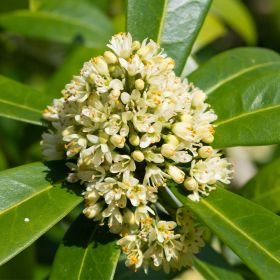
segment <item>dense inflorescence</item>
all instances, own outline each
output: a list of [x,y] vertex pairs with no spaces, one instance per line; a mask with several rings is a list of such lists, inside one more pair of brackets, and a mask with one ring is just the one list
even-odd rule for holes
[[51,129],[42,136],[43,154],[47,160],[66,159],[70,172],[66,180],[73,182],[79,182],[85,186],[84,196],[86,206],[83,214],[103,224],[107,223],[112,233],[120,234],[122,238],[118,241],[127,257],[126,265],[135,268],[152,266],[156,268],[162,266],[167,271],[180,268],[191,264],[192,255],[203,245],[202,230],[194,221],[191,213],[184,208],[177,210],[176,222],[160,220],[156,207],[158,189],[163,188],[172,181],[183,186],[189,198],[194,201],[199,201],[201,195],[207,195],[214,189],[217,182],[229,183],[231,172],[227,160],[209,145],[214,141],[214,129],[212,123],[217,117],[205,102],[206,96],[201,90],[176,76],[173,70],[175,61],[166,56],[157,44],[151,40],[133,41],[130,34],[118,34],[113,37],[108,45],[111,51],[106,51],[103,56],[96,57],[85,63],[79,76],[75,76],[63,91],[63,97],[54,101],[44,112],[44,118],[51,123]]

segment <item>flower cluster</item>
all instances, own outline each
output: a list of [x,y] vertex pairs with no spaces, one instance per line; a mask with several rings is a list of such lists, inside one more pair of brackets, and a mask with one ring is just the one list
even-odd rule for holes
[[119,242],[127,256],[127,265],[137,268],[143,263],[144,266],[148,264],[158,267],[162,265],[166,270],[179,268],[190,263],[191,255],[196,252],[201,244],[201,230],[191,221],[190,214],[184,212],[185,221],[177,218],[177,223],[161,221],[153,208],[157,200],[158,188],[167,186],[168,181],[173,181],[185,187],[189,198],[198,202],[201,195],[207,195],[214,189],[217,182],[229,183],[231,172],[227,160],[210,146],[214,139],[214,130],[212,122],[216,120],[216,115],[205,102],[206,96],[202,91],[176,76],[173,70],[175,61],[167,57],[156,43],[147,39],[142,42],[133,41],[130,34],[118,34],[113,37],[108,45],[111,51],[105,51],[103,56],[96,57],[85,63],[79,76],[75,76],[63,91],[63,97],[54,101],[44,112],[44,118],[51,123],[51,129],[42,136],[43,153],[47,160],[66,159],[70,172],[67,179],[71,182],[81,182],[86,188],[84,194],[86,206],[83,214],[103,224],[107,223],[111,232],[120,234],[123,238]]

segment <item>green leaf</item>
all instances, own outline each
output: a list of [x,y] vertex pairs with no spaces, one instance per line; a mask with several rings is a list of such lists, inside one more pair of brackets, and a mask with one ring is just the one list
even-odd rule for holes
[[2,76],[0,76],[0,116],[2,116],[34,124],[41,125],[41,121],[42,111],[47,103],[46,100],[48,99],[43,94],[36,90],[30,87],[21,84],[17,82]]
[[78,5],[75,1],[60,0],[60,1],[51,0],[49,1],[43,1],[37,6],[35,11],[21,10],[15,12],[4,14],[0,16],[0,26],[4,27],[6,30],[30,37],[65,43],[77,42],[81,42],[86,46],[95,48],[102,47],[106,44],[113,32],[112,26],[108,19],[96,8],[88,3],[89,2],[80,0]]
[[207,102],[210,103],[218,116],[214,145],[216,147],[244,146],[249,145],[262,145],[279,143],[280,139],[280,135],[278,132],[280,129],[280,67],[280,56],[276,53],[269,50],[253,48],[240,48],[223,53],[213,58],[199,69],[190,75],[189,80],[193,82],[195,86],[201,88],[208,96]]
[[66,84],[70,83],[71,79],[72,79],[73,75],[77,75],[82,67],[84,62],[88,61],[89,59],[93,57],[101,54],[103,51],[99,50],[90,49],[82,46],[78,46],[80,47],[75,48],[59,68],[52,78],[48,81],[47,86],[45,90],[46,95],[50,98],[49,103],[53,98],[57,98],[61,97],[61,92],[64,88]]
[[113,279],[118,260],[119,258],[120,250],[116,243],[115,235],[110,234],[107,227],[104,228],[100,226],[92,220],[87,219],[82,213],[70,227],[65,236],[56,254],[50,278],[52,280],[59,279],[87,279],[98,280],[100,279],[105,280]]
[[58,181],[65,177],[65,172],[60,165],[52,165],[46,166],[42,163],[34,163],[0,172],[0,228],[5,230],[0,230],[0,265],[6,262],[31,244],[55,224],[65,216],[77,205],[82,201],[82,197],[76,194],[81,192],[80,186],[66,185]]
[[193,52],[196,52],[214,41],[218,38],[224,35],[227,31],[227,30],[223,23],[214,15],[210,13],[209,13],[206,18],[195,42]]
[[256,44],[257,36],[256,27],[254,23],[254,20],[246,6],[239,0],[226,0],[228,1],[220,0],[213,0],[213,3],[211,7],[211,13],[215,14],[231,27],[231,28],[243,38],[247,44],[253,45]]
[[141,41],[147,37],[154,40],[162,46],[167,54],[173,58],[176,62],[175,72],[179,75],[183,70],[186,61],[191,51],[194,41],[198,34],[210,5],[211,0],[171,0],[157,1],[145,0],[141,1],[134,0],[128,1],[127,12],[127,31],[132,34],[133,38]]
[[203,198],[197,203],[188,199],[184,190],[178,186],[171,186],[171,190],[178,199],[189,208],[220,238],[262,279],[280,279],[280,217],[262,207],[247,200],[242,197],[220,188],[212,192],[207,198]]
[[276,213],[280,212],[280,157],[264,167],[241,189],[240,194],[253,201],[272,211]]
[[197,271],[199,271],[202,276],[204,276],[205,279],[210,280],[224,279],[229,280],[242,280],[243,278],[242,276],[233,270],[233,269],[222,256],[215,251],[209,246],[206,245],[199,254],[197,258],[194,259],[194,265]]

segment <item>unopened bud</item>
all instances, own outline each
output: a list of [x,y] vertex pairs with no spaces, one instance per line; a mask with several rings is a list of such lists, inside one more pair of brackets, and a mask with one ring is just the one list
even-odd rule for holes
[[145,85],[144,81],[141,79],[137,79],[135,82],[135,88],[141,91],[142,90],[144,89]]
[[174,156],[174,155],[176,151],[176,147],[174,145],[170,144],[163,144],[161,147],[161,154],[165,157],[170,157]]
[[138,50],[141,46],[140,42],[138,41],[133,41],[132,45],[132,49],[134,50]]
[[199,147],[198,153],[201,158],[205,158],[210,157],[213,153],[213,148],[210,146],[204,146],[200,148]]
[[124,209],[123,222],[126,224],[132,225],[135,224],[135,218],[134,213],[130,210],[126,208]]
[[134,134],[132,134],[129,138],[129,140],[130,144],[134,146],[138,146],[140,142],[140,139],[138,135]]
[[194,107],[198,107],[202,106],[206,98],[206,97],[205,93],[199,90],[198,91],[194,93],[194,95],[192,99],[192,106]]
[[124,137],[117,134],[116,134],[112,136],[111,136],[110,140],[113,145],[118,148],[123,148],[125,143],[125,139]]
[[165,136],[164,139],[167,144],[171,144],[175,146],[176,146],[180,143],[179,142],[178,138],[174,135],[168,134],[170,135]]
[[88,207],[83,210],[83,212],[87,218],[94,218],[98,216],[101,212],[103,208],[103,203],[101,202],[99,203],[94,204],[96,205],[90,206]]
[[112,90],[110,94],[110,98],[115,101],[118,100],[118,99],[120,95],[120,90]]
[[214,136],[210,134],[209,136],[202,138],[202,141],[205,143],[209,144],[213,142],[214,140]]
[[99,198],[101,196],[96,192],[98,191],[93,191],[95,190],[88,192],[87,192],[84,197],[86,201],[87,204],[95,204]]
[[167,172],[176,183],[180,184],[184,182],[185,174],[182,170],[177,167],[173,165],[169,165],[167,171]]
[[131,98],[130,94],[126,92],[122,92],[121,96],[121,100],[123,104],[128,104]]
[[188,177],[184,182],[184,186],[187,190],[192,191],[197,189],[198,188],[198,184],[196,180],[194,178],[190,177]]
[[108,66],[103,57],[99,56],[93,59],[93,61],[94,65],[96,69],[99,73],[99,74],[103,75],[107,75],[109,73]]
[[117,57],[110,51],[105,51],[104,56],[105,61],[109,64],[115,64],[117,61]]
[[141,151],[137,150],[136,150],[132,153],[132,157],[135,161],[140,162],[142,162],[145,158],[143,153]]

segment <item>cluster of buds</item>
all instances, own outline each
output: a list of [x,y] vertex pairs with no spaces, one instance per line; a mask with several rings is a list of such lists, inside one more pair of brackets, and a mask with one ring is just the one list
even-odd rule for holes
[[[201,90],[176,76],[173,70],[175,61],[167,57],[156,43],[147,39],[142,42],[132,41],[131,34],[116,34],[107,46],[112,50],[85,63],[79,76],[75,76],[63,91],[63,97],[54,101],[44,112],[44,118],[51,123],[51,129],[42,136],[43,154],[47,160],[66,159],[70,172],[66,180],[73,182],[81,182],[86,188],[84,194],[86,207],[83,212],[87,217],[98,221],[102,224],[107,223],[112,233],[120,234],[124,238],[119,241],[128,257],[127,265],[137,268],[142,264],[150,263],[146,259],[153,259],[153,265],[175,269],[189,264],[190,255],[183,264],[179,262],[177,252],[166,253],[174,247],[181,250],[194,236],[188,232],[197,233],[196,227],[191,222],[188,229],[173,222],[160,221],[158,216],[152,208],[157,201],[158,188],[165,187],[170,180],[185,187],[187,196],[194,201],[199,201],[201,195],[207,195],[214,189],[217,182],[229,183],[231,172],[227,160],[210,146],[214,139],[214,130],[212,122],[218,118],[205,102],[206,96]],[[174,234],[174,227],[182,229],[185,233]],[[123,245],[131,240],[137,240],[129,245]],[[195,254],[196,249],[187,251]],[[146,247],[150,249],[144,253]]]

